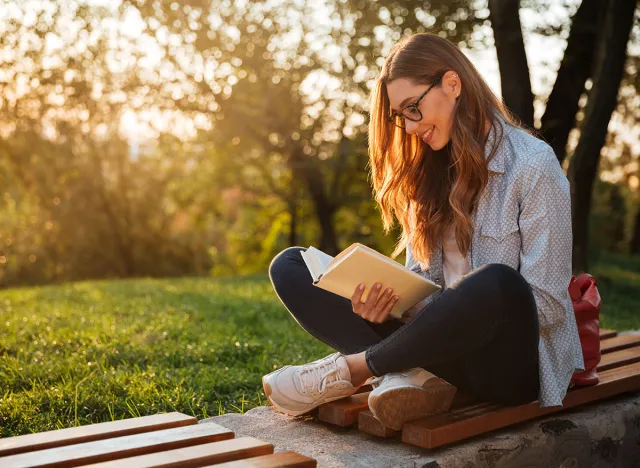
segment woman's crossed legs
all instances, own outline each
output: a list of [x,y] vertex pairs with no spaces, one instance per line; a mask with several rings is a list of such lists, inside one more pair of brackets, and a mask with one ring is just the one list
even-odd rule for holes
[[310,334],[346,356],[352,369],[354,360],[361,361],[360,366],[373,375],[380,376],[413,368],[422,368],[481,400],[511,405],[536,400],[539,388],[538,369],[538,348],[539,332],[536,305],[528,282],[515,270],[503,264],[488,264],[474,270],[449,287],[406,323],[391,319],[381,324],[370,323],[353,312],[350,301],[313,285],[311,277],[300,253],[304,248],[294,247],[285,250],[273,259],[269,271],[271,281],[278,296],[297,322]]

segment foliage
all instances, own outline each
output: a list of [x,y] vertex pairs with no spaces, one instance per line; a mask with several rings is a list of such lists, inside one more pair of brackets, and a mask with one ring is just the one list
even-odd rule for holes
[[[314,245],[331,253],[359,241],[391,253],[399,231],[383,234],[367,177],[366,129],[368,88],[390,46],[403,35],[425,31],[437,32],[465,49],[492,47],[488,8],[482,1],[440,0],[422,4],[400,0],[326,0],[320,3],[279,0],[273,2],[216,0],[91,2],[83,0],[26,2],[0,1],[0,183],[0,286],[67,281],[89,278],[237,274],[264,271],[273,255],[289,244]],[[627,126],[636,121],[637,55],[631,47],[619,112]],[[522,2],[521,7],[537,19],[529,27],[535,31],[567,37],[567,26],[544,15],[551,2]],[[637,158],[625,159],[625,184],[637,179]],[[144,124],[147,133],[132,138],[126,125],[136,119]],[[557,6],[567,20],[577,7],[574,1]],[[628,196],[627,217],[632,217],[639,204]],[[611,158],[604,170],[614,171],[622,164]],[[624,249],[622,244],[600,243],[607,248]],[[632,41],[637,44],[639,27],[635,27]],[[594,214],[600,222],[607,210]]]

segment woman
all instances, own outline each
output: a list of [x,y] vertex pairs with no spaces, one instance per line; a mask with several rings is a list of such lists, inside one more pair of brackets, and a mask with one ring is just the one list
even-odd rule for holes
[[583,370],[583,359],[568,289],[571,276],[571,225],[569,184],[551,147],[518,127],[468,59],[453,44],[435,35],[417,34],[396,45],[386,59],[370,98],[369,153],[374,190],[387,233],[396,217],[403,228],[394,256],[406,248],[406,266],[442,286],[442,290],[406,312],[402,320],[388,319],[396,297],[380,284],[363,304],[360,300],[362,289],[356,289],[350,301],[313,286],[298,247],[286,249],[273,260],[269,276],[280,299],[304,329],[339,352],[303,366],[285,366],[263,377],[264,391],[277,410],[293,415],[305,413],[318,405],[353,394],[366,381],[374,383],[368,402],[373,414],[386,426],[399,429],[406,421],[427,415],[434,408],[429,382],[434,375],[481,400],[508,405],[521,404],[538,399],[541,406],[561,405],[574,370]]

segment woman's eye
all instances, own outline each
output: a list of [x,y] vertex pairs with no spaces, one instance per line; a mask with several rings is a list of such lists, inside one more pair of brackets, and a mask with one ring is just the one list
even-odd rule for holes
[[418,118],[420,117],[420,113],[419,112],[416,108],[412,107],[411,107],[404,110],[403,113],[406,117],[413,118]]

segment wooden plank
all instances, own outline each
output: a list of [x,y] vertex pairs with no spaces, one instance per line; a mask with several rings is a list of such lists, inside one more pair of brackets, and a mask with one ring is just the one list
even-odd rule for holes
[[316,468],[318,461],[292,451],[286,451],[273,454],[219,464],[209,468]]
[[11,455],[0,459],[2,468],[49,467],[71,467],[169,450],[234,438],[234,433],[228,429],[213,423],[207,423],[115,438],[49,449],[36,452]]
[[350,426],[358,422],[358,415],[360,412],[368,409],[368,400],[369,392],[357,394],[321,405],[318,410],[318,420],[343,427]]
[[377,420],[369,410],[359,412],[358,419],[358,429],[362,432],[381,437],[390,438],[400,433],[400,432],[383,425]]
[[465,393],[458,390],[454,396],[450,409],[452,410],[468,406],[472,404],[478,403],[478,399],[474,396],[468,393]]
[[197,424],[197,418],[176,412],[161,414],[82,426],[0,439],[0,457],[32,451],[118,437]]
[[130,467],[143,468],[177,467],[186,468],[196,468],[208,464],[216,464],[263,455],[272,454],[274,450],[273,445],[251,437],[242,437],[173,450],[110,461],[89,465],[83,465],[83,468],[126,468]]
[[600,329],[599,336],[600,336],[600,340],[603,340],[617,336],[617,331],[608,329]]
[[601,353],[603,354],[640,345],[640,334],[629,334],[627,335],[617,336],[613,338],[608,339],[601,342]]
[[406,423],[403,428],[402,441],[425,448],[433,448],[468,438],[469,437],[556,412],[626,392],[640,389],[640,362],[627,366],[611,369],[600,373],[601,382],[596,386],[576,388],[568,392],[563,402],[563,407],[554,407],[540,408],[537,401],[528,404],[512,407],[501,407],[497,405],[483,404]]
[[640,362],[640,347],[634,347],[608,353],[602,355],[600,363],[597,367],[597,371],[599,372],[631,364],[636,362]]

